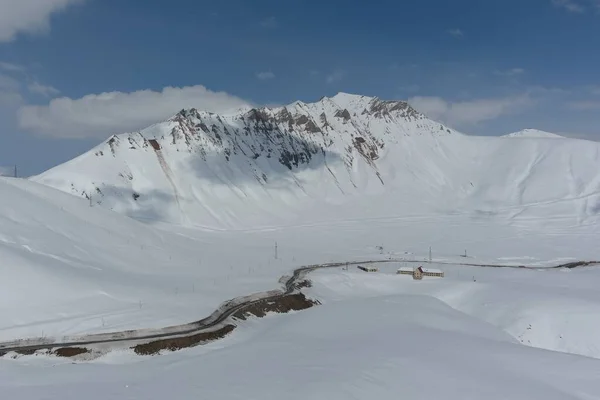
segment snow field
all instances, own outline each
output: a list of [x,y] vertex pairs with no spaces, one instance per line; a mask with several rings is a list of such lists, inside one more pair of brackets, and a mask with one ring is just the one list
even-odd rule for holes
[[308,291],[316,297],[338,301],[360,297],[376,297],[395,294],[416,294],[434,297],[461,312],[491,324],[525,345],[561,352],[577,354],[600,359],[600,326],[595,316],[600,313],[600,295],[597,290],[597,283],[600,278],[600,268],[593,267],[570,270],[558,269],[545,269],[533,270],[440,265],[432,264],[445,272],[445,278],[426,278],[421,282],[413,281],[411,276],[394,275],[398,265],[416,266],[420,264],[380,264],[380,274],[366,274],[354,271],[317,271],[311,276],[315,286]]
[[91,400],[108,398],[183,399],[206,396],[215,399],[247,398],[252,399],[397,399],[400,393],[404,399],[442,398],[451,399],[533,399],[595,399],[600,392],[600,363],[593,359],[526,347],[493,326],[455,310],[431,296],[396,294],[395,295],[328,301],[322,306],[297,313],[247,321],[233,336],[207,346],[158,357],[133,358],[130,354],[120,353],[83,365],[73,364],[66,360],[25,356],[15,362],[0,361],[0,389],[5,396],[27,400],[41,398],[68,400],[84,397]]

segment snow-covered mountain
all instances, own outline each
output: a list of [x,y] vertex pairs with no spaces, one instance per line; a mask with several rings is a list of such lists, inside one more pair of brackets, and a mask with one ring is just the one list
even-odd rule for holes
[[504,137],[531,138],[563,138],[565,137],[556,134],[544,131],[535,129],[525,129],[520,131],[508,134],[503,136]]
[[504,210],[517,215],[534,205],[550,206],[581,221],[600,212],[600,145],[576,140],[548,141],[466,136],[427,118],[404,102],[341,93],[310,104],[296,102],[284,107],[251,109],[228,115],[219,115],[193,109],[183,110],[170,119],[137,132],[113,136],[89,152],[31,179],[70,193],[90,198],[93,202],[136,218],[219,228],[241,228],[287,224],[334,218],[356,213],[363,217],[466,211],[490,214]]

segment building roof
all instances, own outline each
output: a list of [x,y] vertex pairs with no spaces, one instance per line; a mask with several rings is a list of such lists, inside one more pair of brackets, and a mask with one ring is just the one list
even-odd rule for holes
[[408,272],[412,273],[414,272],[414,268],[410,267],[402,267],[397,270],[403,272]]
[[422,268],[423,272],[426,273],[443,273],[443,271],[438,269],[428,268]]

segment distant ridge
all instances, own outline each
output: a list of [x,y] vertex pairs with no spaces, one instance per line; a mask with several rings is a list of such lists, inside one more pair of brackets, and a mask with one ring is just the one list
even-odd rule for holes
[[505,137],[532,138],[564,138],[566,137],[552,133],[540,130],[534,129],[525,129],[520,131],[508,134],[502,136]]

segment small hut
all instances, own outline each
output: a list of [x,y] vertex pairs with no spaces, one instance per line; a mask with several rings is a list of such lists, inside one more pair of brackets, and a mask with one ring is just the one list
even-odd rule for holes
[[397,274],[406,275],[411,275],[411,277],[414,273],[414,268],[410,267],[401,267],[401,268],[397,270]]

